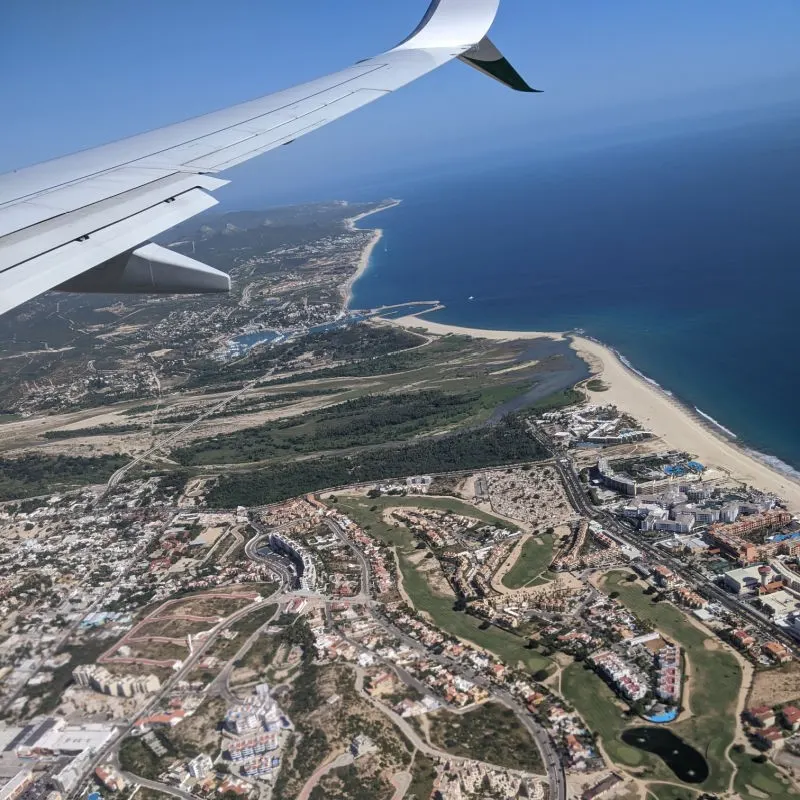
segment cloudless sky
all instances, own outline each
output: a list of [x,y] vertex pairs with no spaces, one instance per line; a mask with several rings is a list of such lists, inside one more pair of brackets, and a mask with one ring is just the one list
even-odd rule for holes
[[[555,152],[567,142],[591,143],[679,130],[692,125],[751,119],[781,105],[791,107],[800,97],[800,0],[503,0],[491,38],[530,83],[546,91],[541,95],[516,94],[457,62],[312,135],[225,173],[236,182],[225,198],[234,205],[244,197],[263,196],[264,202],[348,196],[348,191],[379,176],[492,157],[521,158]],[[341,68],[396,44],[414,27],[427,8],[427,0],[0,0],[0,172],[133,134],[265,94]]]

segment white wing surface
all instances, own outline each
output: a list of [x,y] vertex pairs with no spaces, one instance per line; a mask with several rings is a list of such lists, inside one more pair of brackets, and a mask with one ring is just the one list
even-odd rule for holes
[[228,275],[149,241],[152,237],[216,204],[210,192],[226,183],[214,174],[296,139],[395,90],[457,57],[517,90],[532,91],[485,36],[497,12],[499,0],[435,0],[417,29],[397,47],[339,72],[299,86],[180,123],[0,176],[0,314],[51,288],[75,291],[138,292],[225,292],[231,287]]

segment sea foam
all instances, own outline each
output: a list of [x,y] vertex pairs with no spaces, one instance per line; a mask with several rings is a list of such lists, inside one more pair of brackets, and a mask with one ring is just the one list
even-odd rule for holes
[[737,440],[738,436],[712,417],[695,406],[694,408],[695,412],[730,437]]

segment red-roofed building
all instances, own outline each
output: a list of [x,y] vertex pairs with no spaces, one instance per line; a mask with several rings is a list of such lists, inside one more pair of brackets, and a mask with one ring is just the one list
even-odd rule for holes
[[783,724],[792,731],[797,731],[800,726],[800,709],[791,705],[785,707],[781,712],[781,716]]
[[746,649],[755,644],[755,638],[746,632],[746,631],[739,629],[732,631],[731,638],[736,646],[742,649]]
[[678,579],[677,575],[667,567],[663,565],[657,565],[653,571],[657,583],[664,588],[672,588],[677,583]]
[[781,747],[783,743],[783,733],[781,729],[775,726],[771,726],[755,732],[755,738],[768,748],[773,747]]
[[776,719],[775,714],[772,708],[768,706],[752,707],[746,710],[745,714],[750,721],[755,725],[761,727],[767,727],[774,726]]
[[762,652],[768,656],[769,658],[777,663],[789,663],[792,659],[792,655],[784,646],[777,642],[773,641],[769,641],[762,646]]

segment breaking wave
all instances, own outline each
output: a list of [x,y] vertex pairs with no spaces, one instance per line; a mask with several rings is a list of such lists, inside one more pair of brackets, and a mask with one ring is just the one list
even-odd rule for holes
[[738,436],[712,417],[695,406],[694,408],[695,412],[730,437],[737,440]]

